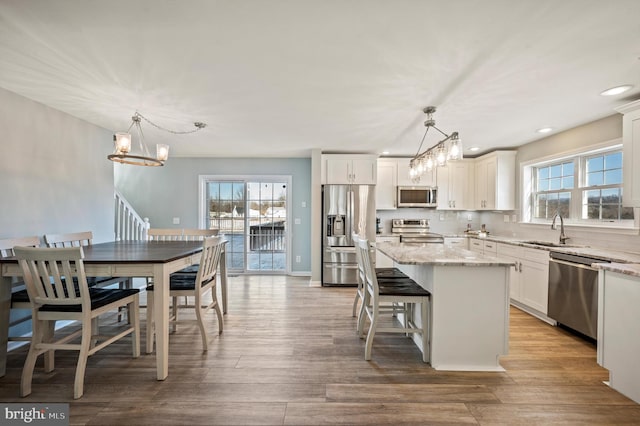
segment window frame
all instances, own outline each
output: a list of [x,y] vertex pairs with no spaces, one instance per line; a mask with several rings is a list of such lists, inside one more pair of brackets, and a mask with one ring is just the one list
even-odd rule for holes
[[[571,192],[571,199],[569,208],[570,218],[565,218],[565,226],[582,226],[592,228],[616,228],[624,230],[639,230],[639,216],[640,209],[634,208],[634,219],[611,220],[607,219],[582,219],[583,195],[588,190],[615,188],[621,188],[624,195],[624,182],[620,184],[586,186],[586,163],[587,159],[616,152],[622,152],[622,144],[620,138],[599,144],[528,161],[520,164],[521,179],[522,223],[534,225],[550,225],[553,216],[539,219],[535,217],[535,198],[537,194]],[[537,180],[536,171],[540,168],[565,163],[572,160],[574,164],[574,187],[570,189],[564,189],[537,191]]]

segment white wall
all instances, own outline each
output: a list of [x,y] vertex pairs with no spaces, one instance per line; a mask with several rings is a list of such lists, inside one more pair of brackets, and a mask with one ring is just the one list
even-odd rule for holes
[[64,113],[0,88],[0,128],[3,132],[0,160],[0,181],[2,185],[2,213],[0,217],[0,238],[18,237],[67,232],[93,231],[95,242],[114,240],[113,163],[106,159],[112,148],[112,132],[73,117]]

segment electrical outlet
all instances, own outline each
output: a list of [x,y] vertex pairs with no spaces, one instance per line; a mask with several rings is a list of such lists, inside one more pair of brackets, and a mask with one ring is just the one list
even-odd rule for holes
[[472,215],[470,212],[467,216],[467,220],[470,221],[472,221]]
[[510,216],[507,214],[508,215],[504,215],[503,218],[504,222],[506,223],[510,222],[509,221]]
[[512,222],[516,223],[517,221],[517,216],[518,215],[514,214],[512,216]]
[[297,255],[295,259],[296,263],[300,263],[301,261],[301,256],[299,255]]
[[307,205],[306,201],[302,201],[301,203],[301,207],[304,208],[308,207],[307,206]]
[[439,216],[439,220],[442,221],[446,220],[445,219],[445,214],[441,213]]
[[178,217],[173,217],[173,224],[176,225],[180,224],[180,218]]
[[299,218],[295,218],[294,220],[294,224],[299,225],[301,224],[301,219]]

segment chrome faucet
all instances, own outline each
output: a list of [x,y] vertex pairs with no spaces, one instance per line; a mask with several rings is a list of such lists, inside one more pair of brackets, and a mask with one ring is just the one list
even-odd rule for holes
[[555,230],[557,229],[556,224],[556,218],[560,217],[560,230],[559,243],[562,244],[566,244],[566,240],[571,238],[565,235],[563,218],[559,212],[556,212],[553,218],[551,226],[551,229]]

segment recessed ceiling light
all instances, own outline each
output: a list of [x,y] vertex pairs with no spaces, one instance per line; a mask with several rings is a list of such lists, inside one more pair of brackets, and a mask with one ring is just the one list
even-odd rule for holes
[[537,130],[538,133],[547,133],[552,131],[554,129],[550,127],[545,127]]
[[480,150],[480,148],[478,147],[470,147],[469,150],[470,151],[474,152]]
[[618,86],[611,88],[610,88],[601,92],[600,95],[605,96],[612,96],[620,94],[625,92],[629,90],[634,86],[630,85],[620,85],[622,86]]

